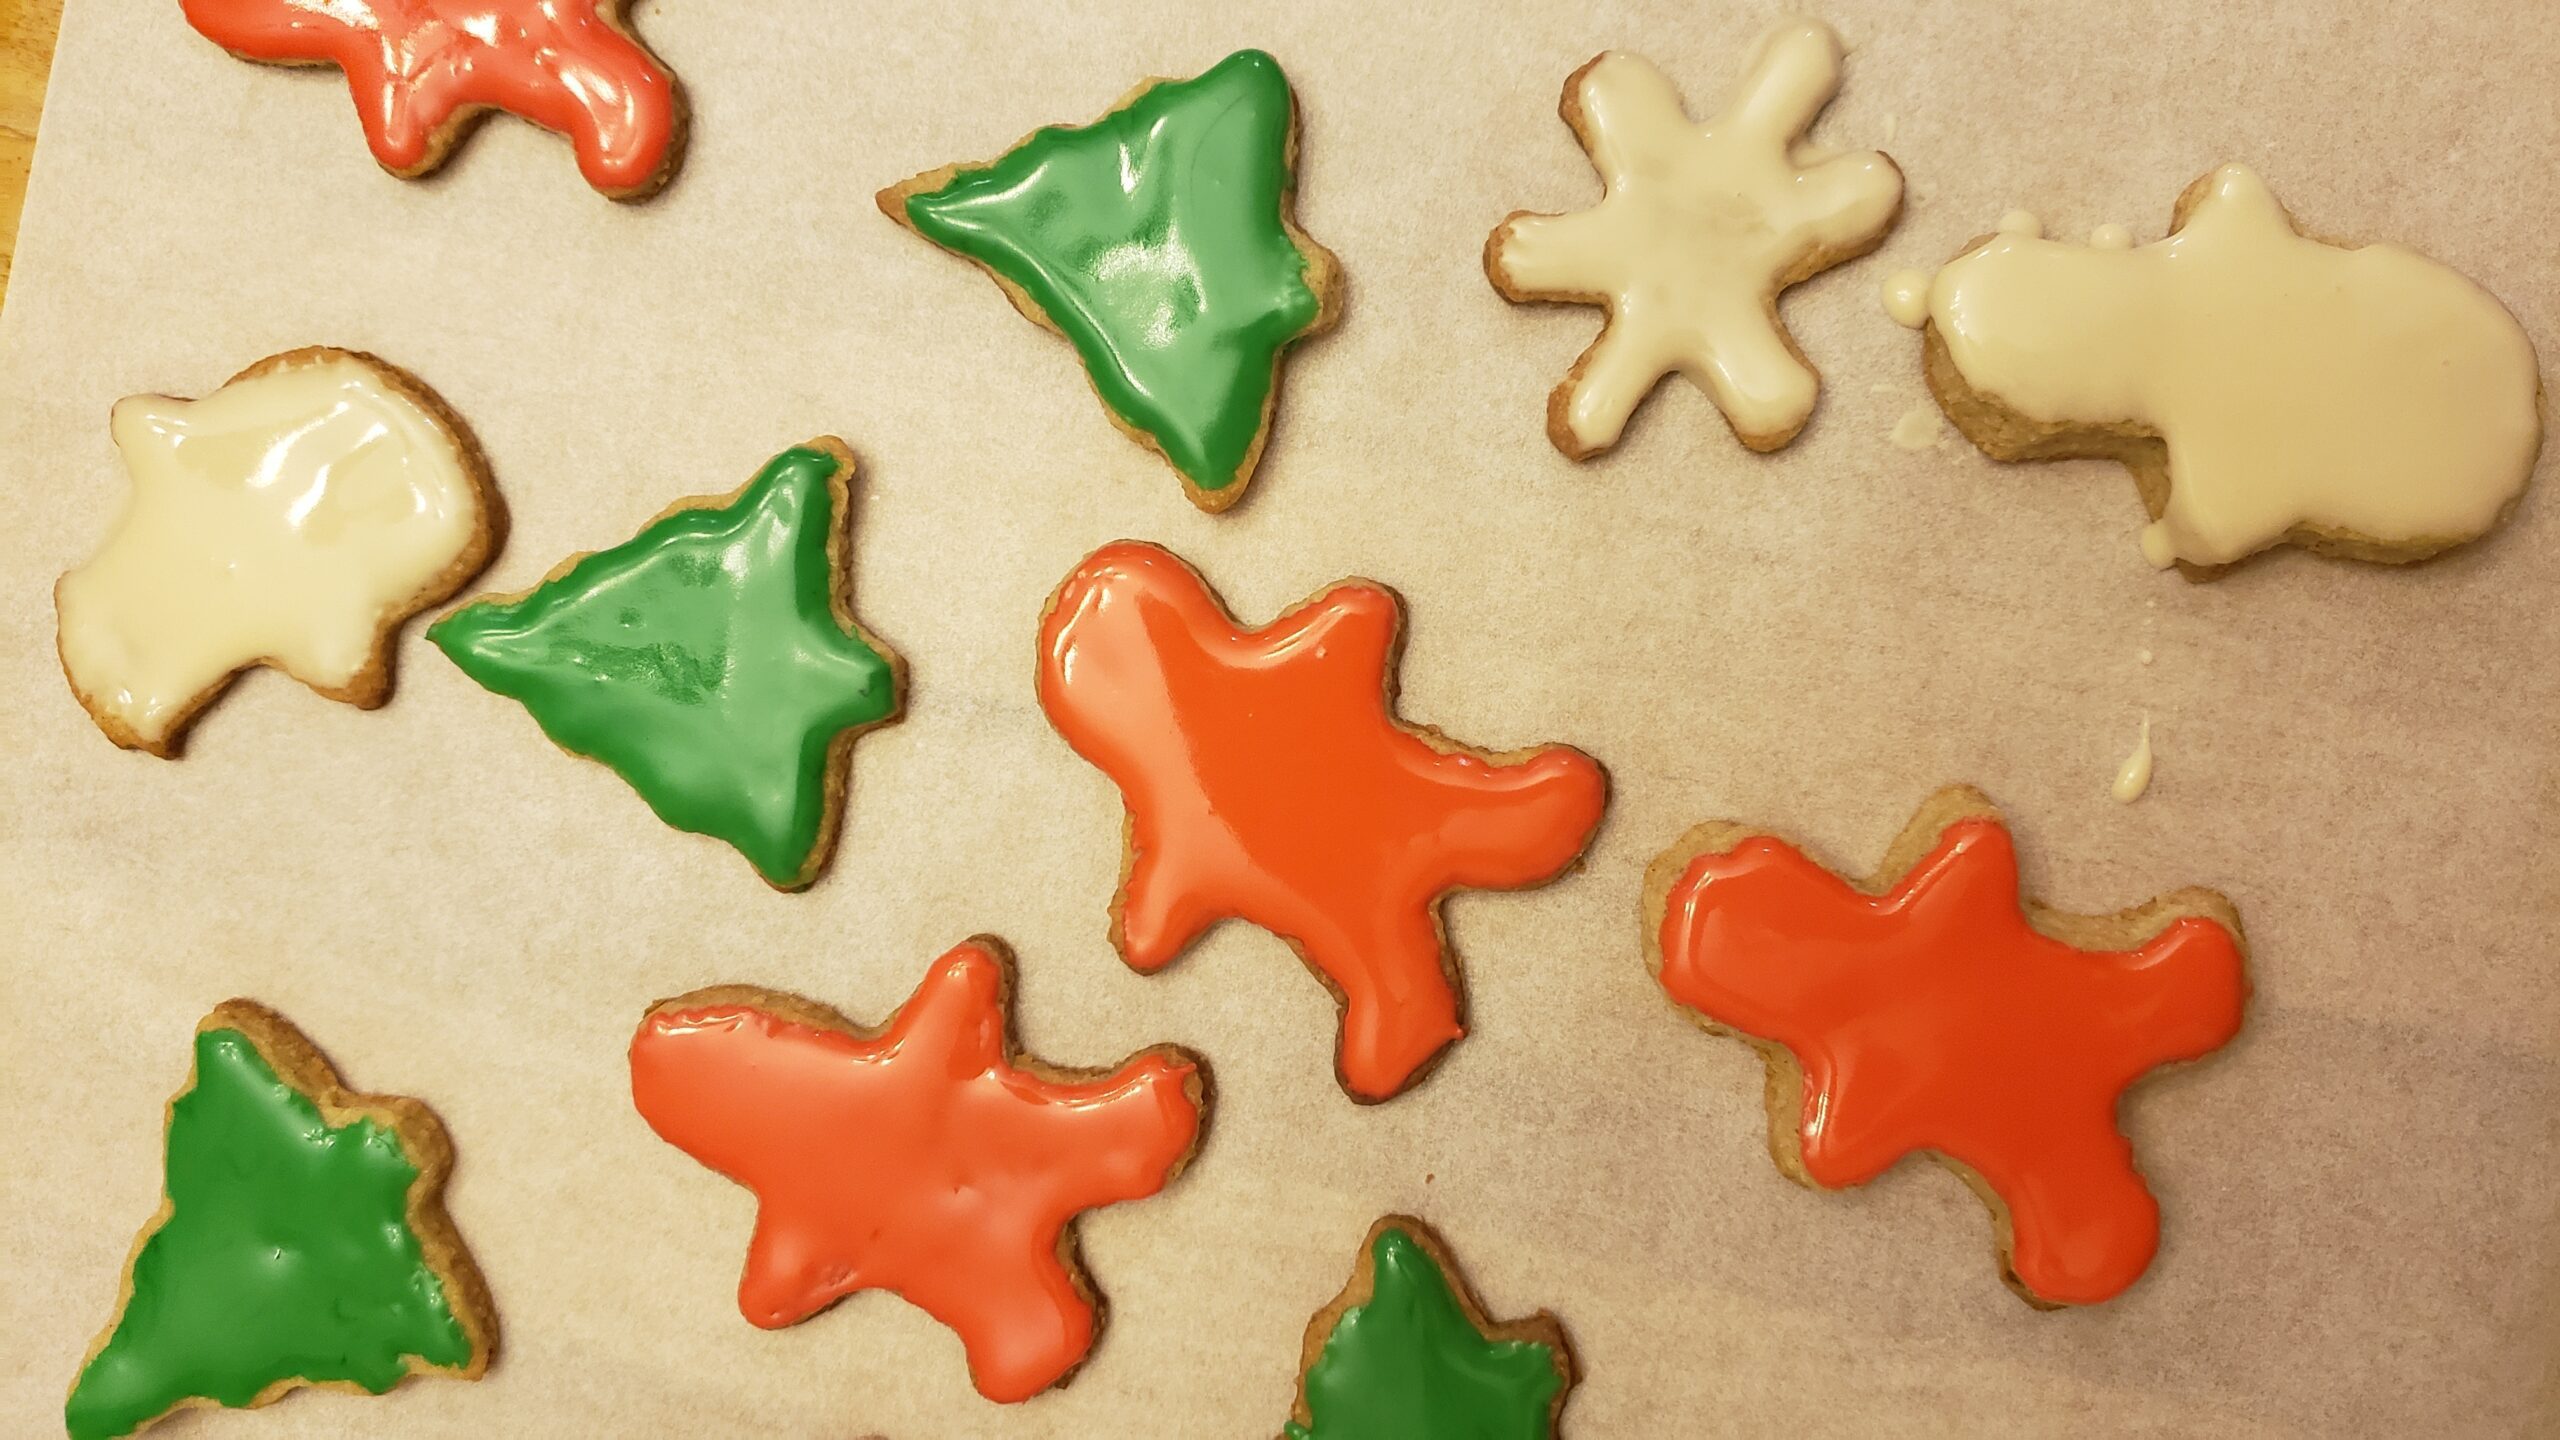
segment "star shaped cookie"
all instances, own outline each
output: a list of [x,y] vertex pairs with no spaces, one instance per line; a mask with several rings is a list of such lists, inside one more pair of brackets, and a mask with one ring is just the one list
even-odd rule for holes
[[1045,713],[1071,746],[1114,780],[1127,806],[1127,868],[1113,907],[1113,939],[1129,965],[1160,970],[1219,918],[1240,917],[1286,939],[1344,1007],[1336,1073],[1353,1099],[1370,1104],[1399,1094],[1462,1030],[1455,963],[1439,925],[1439,901],[1453,888],[1520,889],[1550,882],[1577,861],[1603,813],[1607,777],[1592,758],[1561,744],[1493,755],[1396,719],[1390,707],[1402,612],[1393,592],[1362,582],[1341,583],[1259,630],[1239,627],[1196,573],[1165,549],[1124,541],[1095,552],[1057,590],[1042,623],[1037,690]]
[[115,744],[172,758],[197,714],[248,667],[279,668],[324,697],[374,709],[389,697],[391,641],[402,622],[452,596],[487,562],[504,522],[485,464],[461,423],[416,377],[367,354],[316,346],[261,359],[202,400],[135,395],[114,406],[110,430],[133,487],[125,511],[96,554],[56,584],[59,656],[76,698]]
[[671,174],[686,131],[685,108],[675,79],[632,33],[625,15],[629,0],[362,0],[358,3],[316,3],[312,0],[183,0],[183,13],[194,28],[241,59],[284,65],[334,65],[343,70],[373,155],[384,168],[407,179],[435,170],[476,120],[492,109],[512,113],[573,140],[581,173],[591,186],[615,199],[641,199],[657,191]]
[[1081,1211],[1155,1194],[1187,1165],[1202,1131],[1207,1080],[1199,1059],[1175,1046],[1153,1046],[1107,1072],[1066,1070],[1013,1052],[1006,1024],[1011,959],[999,941],[978,936],[943,955],[883,1029],[866,1029],[811,1001],[750,987],[710,988],[652,1006],[629,1046],[632,1093],[639,1112],[663,1139],[754,1192],[760,1205],[738,1298],[745,1318],[764,1329],[795,1325],[856,1291],[894,1291],[959,1333],[977,1389],[992,1401],[1019,1402],[1066,1380],[1088,1355],[1101,1321],[1096,1294],[1076,1257],[1072,1225]]
[[1954,1167],[1993,1209],[2005,1280],[2038,1307],[2096,1303],[2120,1293],[2145,1271],[2158,1245],[2159,1210],[2114,1119],[2123,1091],[2154,1067],[2204,1057],[2237,1034],[2248,990],[2239,920],[2227,901],[2208,890],[2179,890],[2113,916],[2074,916],[2020,900],[2014,844],[1997,813],[1979,792],[1955,786],[1931,798],[1894,844],[1873,881],[1845,881],[1782,840],[1722,821],[1697,827],[1651,865],[1645,890],[1647,956],[1663,989],[1711,1030],[1750,1040],[1768,1062],[1771,1151],[1790,1178],[1825,1189],[1864,1184],[1916,1149]]
[[850,608],[847,517],[854,457],[839,439],[823,437],[775,456],[746,486],[727,496],[680,501],[624,545],[569,560],[536,588],[519,596],[477,600],[436,622],[428,636],[479,685],[522,702],[555,744],[611,766],[670,826],[727,841],[775,888],[796,889],[815,879],[834,846],[853,739],[901,714],[904,662],[856,621]]
[[1838,89],[1842,49],[1835,34],[1817,21],[1784,23],[1763,39],[1734,104],[1706,125],[1689,122],[1671,82],[1648,61],[1624,52],[1603,53],[1567,79],[1560,110],[1603,179],[1604,197],[1592,210],[1561,216],[1514,213],[1489,236],[1483,264],[1492,283],[1506,298],[1596,304],[1610,312],[1605,328],[1550,397],[1547,431],[1559,450],[1578,461],[1612,448],[1632,413],[1661,377],[1676,369],[1709,392],[1742,443],[1761,452],[1783,447],[1803,428],[1815,404],[1819,378],[1777,319],[1777,295],[1786,288],[1876,247],[1899,215],[1903,178],[1890,158],[1879,152],[1831,154],[1807,143],[1802,134]]

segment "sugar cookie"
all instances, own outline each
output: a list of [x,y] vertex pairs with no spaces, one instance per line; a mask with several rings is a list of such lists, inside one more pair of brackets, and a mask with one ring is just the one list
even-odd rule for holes
[[391,640],[403,621],[451,596],[485,565],[504,523],[485,462],[460,420],[419,380],[371,355],[313,346],[261,359],[202,401],[137,395],[115,405],[110,429],[133,486],[125,511],[94,558],[62,576],[55,589],[59,656],[76,697],[113,742],[166,758],[176,756],[188,725],[244,669],[264,665],[282,670],[325,697],[372,709],[389,698]]
[[1929,386],[1958,429],[1996,460],[2102,457],[2130,469],[2152,521],[2140,538],[2145,558],[2198,580],[2278,543],[2376,563],[2419,560],[2484,534],[2511,510],[2530,480],[2541,439],[2539,367],[2526,333],[2496,298],[2451,268],[2393,244],[2347,247],[2303,235],[2261,178],[2234,164],[2200,178],[2180,198],[2168,238],[2142,247],[2078,246],[2019,233],[1994,234],[1971,244],[1930,283],[1924,354]]
[[65,1408],[71,1440],[128,1436],[184,1409],[220,1406],[258,1409],[304,1386],[380,1395],[414,1374],[479,1379],[497,1350],[497,1320],[486,1285],[442,1205],[454,1150],[436,1114],[414,1098],[352,1093],[312,1043],[280,1015],[237,998],[217,1007],[197,1028],[193,1073],[167,1108],[166,1198],[135,1243],[114,1315],[85,1358]]
[[848,520],[854,457],[842,441],[827,435],[777,455],[746,485],[728,495],[681,500],[620,546],[566,560],[530,592],[473,601],[432,625],[428,636],[477,684],[523,703],[556,745],[611,766],[670,825],[733,845],[776,889],[797,889],[815,880],[834,847],[855,738],[901,717],[905,687],[903,659],[861,626],[851,611]]
[[1484,250],[1484,271],[1505,298],[1596,304],[1608,309],[1606,327],[1550,396],[1547,429],[1558,450],[1578,461],[1612,448],[1636,407],[1664,375],[1677,369],[1710,394],[1743,444],[1759,452],[1780,449],[1798,435],[1814,408],[1820,378],[1780,321],[1777,298],[1784,289],[1877,247],[1900,213],[1903,177],[1882,152],[1830,153],[1805,141],[1803,132],[1838,89],[1842,50],[1835,33],[1816,20],[1782,23],[1763,37],[1734,104],[1706,125],[1690,122],[1670,81],[1648,61],[1624,52],[1603,53],[1568,78],[1559,110],[1604,180],[1604,198],[1588,211],[1559,216],[1516,212],[1493,231]]
[[879,1029],[863,1028],[815,1001],[747,986],[716,987],[658,1003],[645,1015],[628,1052],[634,1102],[649,1126],[671,1144],[755,1193],[760,1205],[738,1298],[746,1319],[768,1330],[798,1323],[859,1290],[884,1289],[900,1295],[959,1333],[977,1389],[991,1401],[1018,1402],[1064,1382],[1084,1363],[1102,1323],[1101,1302],[1077,1257],[1073,1223],[1083,1210],[1154,1195],[1182,1171],[1196,1151],[1207,1108],[1207,1073],[1197,1056],[1169,1044],[1142,1051],[1107,1071],[1066,1070],[1018,1053],[1008,1035],[1011,956],[998,940],[980,935],[940,957],[910,1000]]
[[941,167],[879,192],[877,203],[893,220],[987,270],[1022,314],[1071,341],[1115,425],[1168,460],[1199,509],[1220,512],[1241,499],[1267,445],[1286,349],[1335,323],[1341,303],[1340,266],[1294,222],[1298,129],[1294,94],[1274,58],[1246,49],[1190,81],[1148,80],[1090,126],[1041,128],[994,162]]
[[389,172],[408,179],[437,169],[472,125],[491,109],[515,114],[572,140],[582,176],[597,190],[615,199],[641,200],[662,187],[674,169],[686,133],[687,111],[673,74],[635,37],[626,18],[630,0],[362,0],[358,3],[317,3],[313,0],[181,0],[190,25],[241,59],[289,66],[334,65],[344,72],[373,156]]
[[2146,1270],[2158,1245],[2159,1210],[2114,1119],[2123,1091],[2154,1067],[2209,1055],[2238,1033],[2248,989],[2239,917],[2212,891],[2184,889],[2110,916],[2068,915],[2019,898],[2014,844],[1997,812],[1977,790],[1952,786],[1926,801],[1871,880],[1847,881],[1784,841],[1731,822],[1699,825],[1651,864],[1644,889],[1644,949],[1665,992],[1710,1031],[1748,1040],[1767,1062],[1771,1150],[1781,1171],[1801,1183],[1827,1189],[1865,1184],[1917,1149],[1959,1173],[1992,1210],[2004,1279],[2038,1308],[2095,1303],[2118,1295]]
[[1423,1221],[1391,1213],[1372,1225],[1352,1277],[1340,1294],[1312,1317],[1304,1338],[1298,1396],[1281,1440],[1533,1440],[1554,1436],[1577,1372],[1563,1325],[1547,1310],[1513,1321],[1493,1321],[1469,1289],[1447,1245]]
[[1563,744],[1489,753],[1397,719],[1392,708],[1402,606],[1391,590],[1361,581],[1342,582],[1258,630],[1239,626],[1197,574],[1168,550],[1124,540],[1091,554],[1051,597],[1041,628],[1037,694],[1046,714],[1071,747],[1111,777],[1126,804],[1124,874],[1112,908],[1112,939],[1128,964],[1149,973],[1170,964],[1216,919],[1238,916],[1285,939],[1343,1006],[1336,1075],[1354,1100],[1373,1104],[1403,1091],[1463,1032],[1455,957],[1439,923],[1440,900],[1453,888],[1520,889],[1549,883],[1577,862],[1602,816],[1608,781],[1597,761]]

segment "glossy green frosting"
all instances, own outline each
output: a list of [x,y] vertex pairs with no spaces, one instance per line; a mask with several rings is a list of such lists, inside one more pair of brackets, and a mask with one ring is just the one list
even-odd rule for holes
[[830,481],[845,460],[821,447],[782,452],[730,504],[674,511],[620,546],[593,554],[517,601],[469,604],[432,626],[428,636],[479,685],[522,702],[554,743],[618,771],[669,825],[726,840],[776,886],[805,884],[829,814],[828,767],[836,736],[895,716],[899,703],[896,672],[888,658],[837,619],[829,542],[841,523]]
[[906,215],[921,234],[984,265],[1023,290],[1075,345],[1106,404],[1127,423],[1153,438],[1192,485],[1213,492],[1234,483],[1260,432],[1279,351],[1317,322],[1321,305],[1307,278],[1308,262],[1283,223],[1283,203],[1292,186],[1293,97],[1275,59],[1247,49],[1192,80],[1153,84],[1121,109],[1086,127],[1047,127],[984,169],[963,169],[942,188],[909,196]]
[[1287,1440],[1539,1440],[1550,1435],[1551,1406],[1562,1382],[1552,1348],[1532,1341],[1490,1341],[1472,1325],[1437,1262],[1403,1230],[1381,1231],[1372,1247],[1372,1297],[1341,1315],[1303,1385],[1312,1424],[1287,1426]]
[[82,1371],[65,1410],[72,1440],[126,1435],[187,1398],[239,1407],[279,1379],[350,1383],[380,1394],[408,1374],[407,1356],[446,1369],[470,1363],[471,1344],[408,1222],[408,1194],[420,1174],[395,1131],[368,1119],[332,1129],[311,1099],[280,1079],[247,1036],[220,1028],[197,1035],[193,1084],[172,1106],[166,1145],[167,1220],[151,1233],[132,1265],[132,1294],[108,1343]]

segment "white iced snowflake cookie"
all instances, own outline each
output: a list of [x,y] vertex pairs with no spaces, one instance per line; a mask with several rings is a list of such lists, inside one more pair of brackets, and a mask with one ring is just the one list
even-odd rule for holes
[[390,636],[405,619],[450,597],[486,563],[503,519],[484,463],[463,426],[424,384],[371,355],[314,346],[262,359],[201,401],[137,395],[115,405],[110,429],[133,486],[126,509],[95,556],[57,582],[58,651],[75,696],[115,744],[172,757],[189,722],[241,670],[263,664],[283,670],[325,697],[371,709],[388,698]]
[[2169,235],[2136,248],[2105,232],[2089,247],[2045,239],[2024,225],[1976,241],[1927,284],[1926,307],[1897,317],[1925,327],[1929,385],[1954,424],[1994,459],[2017,460],[2091,456],[2121,461],[2133,472],[2152,520],[2140,537],[2145,557],[2198,579],[2281,542],[2371,562],[2415,561],[2481,535],[2497,523],[2525,491],[2541,442],[2538,363],[2522,327],[2495,297],[2455,270],[2395,244],[2345,247],[2302,235],[2266,184],[2248,168],[2230,164],[2198,180],[2181,196]]
[[1514,213],[1492,232],[1483,257],[1488,278],[1507,299],[1596,303],[1610,312],[1606,327],[1550,397],[1547,431],[1569,458],[1584,459],[1613,447],[1630,415],[1663,375],[1677,370],[1708,391],[1743,444],[1761,452],[1783,447],[1803,428],[1815,404],[1819,378],[1779,321],[1776,297],[1788,287],[1876,247],[1900,214],[1903,177],[1880,151],[1833,154],[1807,143],[1803,132],[1838,90],[1842,52],[1837,36],[1820,22],[1794,19],[1764,36],[1733,104],[1707,124],[1691,123],[1671,82],[1647,60],[1623,52],[1603,53],[1567,79],[1559,110],[1604,180],[1604,196],[1591,210],[1560,216]]

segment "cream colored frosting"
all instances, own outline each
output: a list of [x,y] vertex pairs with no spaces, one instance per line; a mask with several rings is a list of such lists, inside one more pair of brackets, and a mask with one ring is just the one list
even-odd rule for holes
[[1803,131],[1838,89],[1842,51],[1835,33],[1816,21],[1791,21],[1764,37],[1733,105],[1706,125],[1690,122],[1670,81],[1644,58],[1611,51],[1584,68],[1573,94],[1578,133],[1605,185],[1604,198],[1591,210],[1563,216],[1514,216],[1495,232],[1489,259],[1496,279],[1510,297],[1600,302],[1610,309],[1608,326],[1559,391],[1560,445],[1576,458],[1610,448],[1639,402],[1662,376],[1676,369],[1708,391],[1740,436],[1761,449],[1782,445],[1802,427],[1816,402],[1817,376],[1796,354],[1773,316],[1772,297],[1783,287],[1869,247],[1893,224],[1903,191],[1899,170],[1880,152],[1828,155],[1803,142]]
[[1943,268],[1931,287],[1929,316],[1966,384],[2035,421],[2088,425],[2131,424],[2163,438],[2171,486],[2164,513],[2141,536],[2152,563],[2226,564],[2281,540],[2297,526],[2422,554],[2484,533],[2525,488],[2539,443],[2538,366],[2524,330],[2494,297],[2454,270],[2394,244],[2341,249],[2303,237],[2257,175],[2236,164],[2215,172],[2180,230],[2158,243],[2124,250],[2081,247],[2014,234],[2000,234]]
[[2118,803],[2131,804],[2145,794],[2153,776],[2154,756],[2149,718],[2145,716],[2142,720],[2137,745],[2121,763],[2110,786],[2110,794]]
[[1884,309],[1898,323],[1915,330],[1926,324],[1928,314],[1929,294],[1932,278],[1928,273],[1913,269],[1894,271],[1883,283],[1881,294]]
[[463,556],[481,529],[483,501],[468,461],[449,430],[373,365],[345,352],[324,352],[284,368],[235,380],[201,401],[137,395],[115,405],[110,427],[133,487],[125,512],[94,558],[64,576],[57,590],[62,661],[77,692],[120,741],[158,750],[191,709],[239,668],[270,662],[318,689],[345,689],[370,665],[381,630],[418,608],[421,593]]

